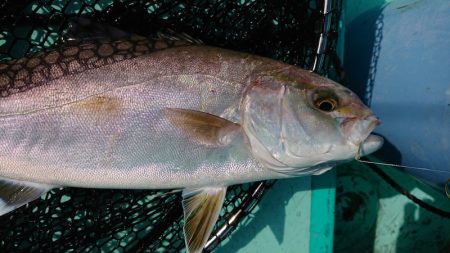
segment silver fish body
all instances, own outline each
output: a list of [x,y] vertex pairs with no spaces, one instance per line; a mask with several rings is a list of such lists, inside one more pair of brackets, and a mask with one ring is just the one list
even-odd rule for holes
[[170,49],[85,71],[77,74],[64,76],[28,91],[14,94],[0,100],[0,151],[0,175],[4,177],[53,185],[102,188],[175,188],[222,184],[226,185],[275,177],[275,173],[262,169],[249,154],[242,138],[225,148],[209,148],[190,140],[164,117],[163,108],[182,108],[207,112],[239,123],[239,106],[244,90],[248,86],[251,74],[263,61],[255,62],[253,56],[200,46],[189,46]]
[[371,111],[349,90],[334,82],[302,69],[269,59],[239,52],[176,41],[159,40],[151,41],[133,37],[130,41],[106,42],[95,45],[86,44],[50,52],[0,65],[0,136],[0,216],[34,199],[53,187],[125,188],[135,189],[183,188],[184,228],[188,252],[201,252],[220,212],[227,186],[234,184],[262,180],[323,173],[335,165],[375,151],[382,145],[382,138],[369,134],[379,122]]

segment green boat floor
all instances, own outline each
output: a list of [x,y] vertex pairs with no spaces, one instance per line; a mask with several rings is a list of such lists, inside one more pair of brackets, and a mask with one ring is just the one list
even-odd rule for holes
[[231,252],[242,253],[273,252],[306,252],[323,253],[332,252],[333,232],[335,179],[336,175],[335,169],[320,176],[312,176],[289,179],[278,180],[274,186],[264,197],[249,217],[239,224],[238,229],[221,244],[214,252],[221,253],[227,253]]
[[[339,167],[336,186],[337,190],[334,248],[334,252],[338,253],[359,252],[381,252],[385,253],[394,252],[450,252],[450,219],[435,214],[421,207],[394,189],[369,167],[355,162],[351,164]],[[397,168],[383,166],[381,169],[409,192],[430,205],[450,213],[450,199],[430,186],[420,182]]]

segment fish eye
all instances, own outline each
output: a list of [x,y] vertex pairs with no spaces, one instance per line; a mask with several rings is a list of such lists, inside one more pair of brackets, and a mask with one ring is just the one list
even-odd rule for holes
[[312,103],[315,108],[324,112],[331,112],[335,110],[338,107],[339,101],[334,91],[334,90],[327,88],[319,88],[313,92],[311,100],[312,100]]
[[317,109],[322,110],[320,111],[330,112],[335,110],[337,106],[337,101],[335,98],[329,97],[325,97],[317,99],[314,101],[314,105],[315,105]]

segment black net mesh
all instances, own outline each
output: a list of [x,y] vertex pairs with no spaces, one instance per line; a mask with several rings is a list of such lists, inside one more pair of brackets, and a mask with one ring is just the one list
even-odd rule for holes
[[[5,0],[0,3],[0,62],[31,55],[61,43],[61,38],[68,30],[70,19],[81,16],[99,23],[104,23],[132,33],[149,36],[159,31],[173,30],[177,32],[184,32],[195,38],[201,39],[205,44],[258,54],[301,66],[332,78],[336,79],[339,66],[335,53],[341,1],[304,1],[294,0],[290,1],[250,0],[148,1],[74,0],[70,1],[54,0]],[[130,190],[103,190],[67,188],[53,190],[41,198],[0,218],[0,252],[177,252],[185,250],[182,229],[182,218],[181,197],[180,192],[168,191]],[[211,251],[234,229],[240,220],[250,212],[264,193],[275,182],[269,181],[230,187],[218,223],[204,251]]]

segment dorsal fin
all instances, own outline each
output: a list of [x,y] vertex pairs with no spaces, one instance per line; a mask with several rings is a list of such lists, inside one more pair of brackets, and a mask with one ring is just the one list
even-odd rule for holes
[[189,35],[185,33],[178,33],[172,30],[172,29],[168,29],[165,31],[159,31],[157,34],[157,39],[162,39],[172,41],[184,41],[193,44],[197,45],[201,45],[204,44],[202,40],[196,39]]
[[69,27],[67,31],[61,38],[58,44],[63,45],[69,45],[78,44],[84,41],[105,40],[114,41],[123,39],[134,35],[120,29],[106,24],[102,24],[95,22],[88,18],[82,17],[78,17],[69,19]]
[[[139,36],[139,35],[127,32],[111,25],[99,23],[95,22],[88,18],[82,17],[77,17],[69,20],[69,28],[68,30],[61,39],[59,44],[76,44],[82,41],[105,40],[115,41],[134,36]],[[165,29],[167,30],[157,32],[156,37],[148,40],[184,41],[189,44],[204,44],[200,39],[196,39],[184,32],[179,33],[171,29]],[[144,37],[148,35],[140,34]]]

